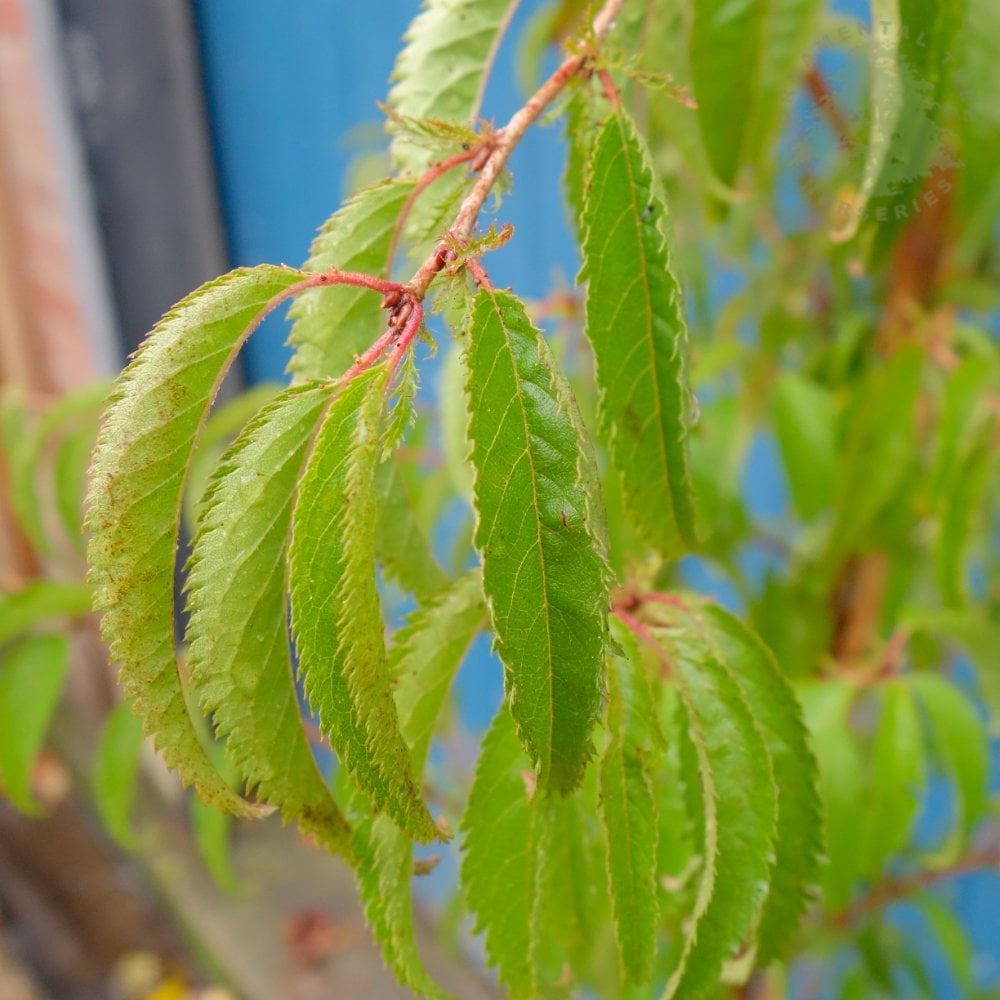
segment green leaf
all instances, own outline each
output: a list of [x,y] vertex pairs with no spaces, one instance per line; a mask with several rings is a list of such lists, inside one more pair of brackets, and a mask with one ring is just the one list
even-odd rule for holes
[[871,88],[869,100],[869,130],[863,174],[858,192],[850,204],[847,214],[837,218],[838,226],[832,235],[835,240],[843,242],[854,236],[884,169],[903,106],[903,86],[898,66],[900,35],[900,19],[899,0],[871,0],[872,29],[869,55],[871,78]]
[[751,0],[695,0],[690,46],[691,65],[702,135],[713,168],[719,180],[732,187],[744,156],[748,134],[752,121],[755,83],[760,73],[764,44],[767,5]]
[[956,834],[949,838],[941,855],[941,864],[955,863],[965,849],[974,826],[987,813],[990,758],[990,741],[985,727],[974,707],[956,687],[940,676],[928,673],[915,673],[908,680],[930,724],[932,744],[937,758],[956,786]]
[[[392,75],[394,85],[389,96],[390,103],[397,112],[417,119],[432,119],[459,124],[468,124],[475,110],[474,106],[492,46],[510,5],[510,0],[425,0],[424,7],[411,24],[404,37],[406,44],[398,56]],[[429,167],[430,155],[404,133],[396,136],[392,145],[393,160],[400,167],[418,175]]]
[[831,396],[822,386],[794,372],[787,371],[778,378],[775,388],[775,428],[793,501],[799,515],[806,520],[813,517],[829,505],[835,474],[836,452],[836,417]]
[[543,787],[566,792],[578,785],[592,749],[590,734],[598,712],[609,603],[606,570],[594,532],[584,476],[585,449],[560,381],[553,374],[549,354],[519,301],[509,292],[480,290],[471,315],[466,394],[470,410],[469,436],[472,448],[478,518],[475,541],[483,561],[483,576],[512,715]]
[[[401,728],[409,748],[414,774],[419,777],[423,771],[437,720],[452,680],[475,636],[485,623],[486,614],[479,571],[471,571],[454,583],[431,604],[419,609],[397,635],[391,656],[391,673],[396,685],[395,695]],[[410,840],[384,816],[374,816],[359,823],[355,840],[358,858],[357,879],[366,917],[385,958],[401,981],[425,996],[442,996],[441,992],[424,970],[415,943],[412,907],[413,856]]]
[[454,492],[471,504],[473,492],[473,479],[469,459],[470,446],[467,437],[468,418],[464,398],[464,384],[467,377],[463,348],[457,341],[450,344],[445,354],[440,374],[437,395],[440,410],[443,463]]
[[881,875],[886,864],[907,845],[919,808],[925,785],[924,741],[920,718],[912,691],[904,679],[892,679],[881,686],[882,705],[876,736],[871,751],[869,770],[871,777],[870,794],[860,830],[860,852],[862,856],[862,873],[872,877]]
[[540,887],[543,874],[539,856],[544,832],[544,818],[537,797],[530,801],[526,781],[532,776],[509,713],[504,707],[498,714],[484,740],[462,825],[464,835],[461,883],[470,909],[476,915],[475,933],[485,932],[485,947],[488,964],[497,967],[499,978],[513,998],[537,998],[537,951],[539,940],[535,925]]
[[580,239],[591,156],[602,121],[597,116],[589,81],[582,81],[575,86],[564,106],[565,124],[566,162],[562,177],[570,224],[578,240]]
[[620,475],[628,507],[646,541],[668,554],[694,542],[694,513],[686,451],[688,396],[684,370],[686,332],[679,284],[671,273],[667,246],[661,227],[667,209],[654,184],[648,155],[630,120],[621,109],[609,117],[599,134],[590,165],[591,176],[584,214],[583,278],[587,278],[586,329],[595,354],[602,431]]
[[951,491],[946,500],[934,552],[934,566],[944,605],[960,608],[972,598],[968,569],[969,556],[976,528],[982,522],[988,519],[986,499],[987,492],[995,478],[992,464],[996,453],[994,442],[995,433],[991,422],[982,432],[950,483]]
[[447,996],[428,974],[422,963],[416,943],[412,904],[412,882],[414,871],[412,842],[386,815],[369,816],[358,824],[355,839],[355,852],[358,858],[357,883],[367,922],[382,951],[384,959],[402,984],[409,986],[416,994],[436,1000]]
[[[823,0],[773,0],[762,5],[763,23],[760,36],[763,49],[759,61],[759,73],[753,89],[753,106],[751,119],[748,125],[746,156],[764,164],[772,157],[774,142],[779,133],[793,95],[800,85],[803,66],[806,62],[819,25],[819,17],[825,5]],[[733,88],[734,93],[742,88]]]
[[913,897],[912,901],[921,910],[937,939],[938,944],[951,965],[953,973],[963,995],[972,997],[976,995],[972,970],[974,958],[973,947],[960,920],[954,915],[934,896],[928,892],[922,892]]
[[607,840],[607,865],[619,952],[626,979],[638,985],[650,982],[655,957],[658,910],[656,876],[658,814],[651,776],[653,755],[656,750],[655,704],[645,666],[633,634],[612,619],[612,635],[624,651],[625,657],[613,656],[608,676],[608,718],[609,741],[600,763],[600,809]]
[[415,774],[423,772],[437,720],[455,674],[476,635],[486,624],[486,610],[483,598],[481,573],[472,569],[431,602],[412,614],[406,626],[398,632],[391,654],[391,674],[395,682],[395,696],[402,731],[410,750]]
[[378,500],[375,545],[375,555],[386,574],[421,601],[427,600],[447,586],[450,580],[432,554],[425,534],[415,515],[397,455],[390,455],[378,467],[375,474],[375,486]]
[[697,895],[686,932],[682,956],[668,983],[665,998],[699,996],[717,982],[722,966],[753,929],[767,898],[771,873],[770,861],[775,845],[779,801],[768,747],[730,665],[719,660],[701,636],[685,627],[657,630],[678,685],[682,710],[697,757],[703,813],[704,846]]
[[117,844],[127,850],[136,850],[139,846],[139,839],[134,831],[130,817],[143,742],[142,726],[125,703],[120,703],[105,718],[97,750],[92,777],[92,783],[95,805],[105,827]]
[[[610,904],[604,871],[606,854],[590,819],[597,812],[597,796],[591,770],[580,793],[565,797],[547,796],[534,806],[542,812],[542,828],[539,849],[540,878],[533,922],[537,941],[536,960],[540,996],[560,995],[567,990],[567,969],[572,969],[577,981],[593,982],[598,995],[609,995],[593,977],[600,971],[600,960],[605,958],[603,944],[611,942]],[[620,986],[620,973],[613,964],[605,977],[609,990]]]
[[282,386],[274,383],[261,383],[242,392],[232,399],[215,407],[208,418],[191,461],[184,499],[184,527],[192,535],[196,534],[201,509],[214,474],[225,451],[233,439],[252,418],[281,390]]
[[129,702],[171,767],[207,801],[242,815],[258,815],[267,810],[244,801],[218,776],[196,732],[185,701],[174,648],[174,565],[185,482],[196,442],[217,389],[244,340],[268,311],[290,294],[303,277],[299,271],[265,265],[238,270],[204,286],[185,299],[158,324],[116,384],[114,401],[106,413],[92,462],[87,525],[92,534],[88,552],[92,580],[96,586],[95,606],[105,612],[101,627],[115,661],[121,664],[121,677]]
[[61,693],[69,662],[69,641],[64,635],[48,634],[24,638],[6,651],[0,661],[0,779],[7,797],[24,813],[35,814],[38,808],[31,791],[33,765],[42,746]]
[[85,424],[67,434],[57,445],[53,462],[53,481],[55,508],[67,537],[79,552],[85,552],[85,542],[82,527],[84,514],[83,501],[86,491],[86,474],[97,431],[96,419],[92,425]]
[[[917,205],[935,161],[955,165],[955,158],[950,149],[956,137],[941,121],[950,88],[959,25],[963,0],[898,0],[898,19],[888,30],[899,34],[896,68],[902,92],[902,103],[872,199],[878,224],[874,229],[872,255],[876,260],[887,261],[903,229],[911,224],[913,216],[910,211],[900,212],[897,208]],[[888,209],[887,218],[880,220],[879,209]]]
[[265,801],[280,808],[284,821],[295,821],[332,851],[350,854],[350,829],[319,771],[302,724],[292,672],[285,587],[286,561],[294,491],[315,428],[332,396],[328,386],[305,385],[282,392],[250,422],[225,455],[205,498],[189,565],[187,637],[192,684],[220,736],[226,737],[226,751],[242,780]]
[[390,686],[374,560],[376,520],[375,473],[378,466],[386,371],[375,368],[353,379],[334,398],[319,429],[301,481],[294,509],[290,561],[290,585],[293,629],[308,698],[343,766],[380,811],[384,810],[413,838],[427,843],[438,834],[414,781]]
[[864,780],[867,763],[848,717],[858,690],[852,685],[837,680],[802,685],[798,690],[819,768],[819,787],[824,816],[824,840],[828,862],[823,874],[824,901],[828,910],[834,912],[843,910],[850,901],[861,861],[859,839],[859,804],[865,800]]
[[[76,545],[81,542],[81,517],[79,511],[82,495],[81,456],[85,467],[87,454],[97,431],[97,416],[108,392],[108,384],[102,381],[89,384],[61,397],[34,420],[30,420],[16,389],[5,391],[0,406],[0,436],[6,461],[11,505],[21,527],[32,546],[41,554],[56,553],[52,532],[46,521],[48,493],[43,486],[49,451],[54,449],[57,457],[54,472],[56,491],[57,512],[65,518],[68,512],[73,511],[67,523],[67,535]],[[65,493],[72,488],[72,502],[68,503]]]
[[0,594],[0,646],[30,631],[36,626],[53,618],[80,618],[90,614],[93,597],[93,589],[85,583],[64,583],[51,580],[36,580],[9,594]]
[[691,611],[687,622],[701,637],[713,657],[728,667],[738,684],[765,739],[772,764],[778,799],[777,829],[768,895],[757,932],[758,943],[757,962],[761,967],[782,955],[804,914],[819,876],[822,834],[817,766],[809,745],[800,705],[769,650],[740,620],[708,600],[687,604]]
[[233,870],[230,855],[230,843],[233,821],[233,817],[208,806],[198,798],[191,798],[190,803],[190,815],[194,840],[200,857],[210,875],[219,887],[230,892],[236,892],[240,887],[240,881]]
[[902,348],[884,365],[871,371],[857,390],[847,415],[844,439],[840,445],[834,496],[837,518],[830,544],[835,552],[846,552],[859,543],[863,535],[891,501],[913,459],[916,432],[915,413],[921,378],[922,354],[917,348]]
[[[362,353],[379,335],[385,314],[380,308],[380,296],[367,289],[343,284],[308,290],[297,298],[289,312],[293,321],[289,341],[295,351],[288,368],[298,380],[340,376],[351,366],[356,355]],[[413,188],[410,182],[386,180],[364,190],[348,201],[323,226],[313,243],[304,270],[321,273],[333,267],[376,275],[385,274],[389,248],[398,217]]]

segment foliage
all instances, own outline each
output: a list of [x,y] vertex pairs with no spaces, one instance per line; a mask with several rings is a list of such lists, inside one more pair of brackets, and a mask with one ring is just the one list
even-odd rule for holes
[[[193,293],[162,320],[116,385],[92,462],[87,512],[91,581],[130,705],[165,758],[210,806],[246,818],[276,809],[355,868],[366,915],[390,967],[417,993],[440,996],[415,947],[412,878],[431,864],[413,846],[460,836],[460,896],[509,995],[741,995],[821,968],[842,995],[882,996],[927,973],[896,936],[885,907],[911,895],[969,983],[961,929],[929,887],[953,873],[1000,862],[990,844],[989,728],[954,670],[959,651],[976,667],[991,718],[1000,706],[991,660],[998,646],[996,561],[987,544],[996,524],[998,357],[985,318],[996,306],[996,105],[979,94],[1000,36],[989,4],[873,3],[870,29],[810,0],[752,3],[608,0],[591,21],[579,2],[554,2],[526,37],[566,42],[561,65],[502,129],[478,120],[485,79],[509,13],[508,3],[430,0],[409,30],[388,101],[395,176],[356,194],[325,225],[303,270],[265,265],[233,272]],[[510,234],[476,222],[521,137],[545,110],[565,118],[569,146],[566,195],[580,239],[583,292],[549,338],[514,291],[494,288],[483,259]],[[221,456],[205,427],[215,395],[243,343],[266,314],[291,299],[294,386],[267,398]],[[14,742],[0,724],[0,772],[11,797],[28,807],[24,770],[42,740],[64,651],[32,626],[26,639],[3,633],[0,712],[16,712],[31,668],[42,678]],[[478,633],[491,633],[506,692],[465,786],[434,764],[433,745],[449,746],[449,690]],[[439,313],[451,342],[443,381],[441,461],[415,397],[424,314]],[[765,517],[741,496],[741,479],[773,441],[791,494],[781,514]],[[186,658],[175,642],[174,582],[185,508],[197,525],[186,581]],[[8,597],[0,617],[76,613],[79,590]],[[950,828],[929,838],[918,820],[929,782],[944,779],[953,803]],[[411,595],[417,607],[387,643],[380,575]],[[298,695],[303,693],[340,765],[335,781],[319,772]],[[100,770],[107,822],[123,841],[132,836],[113,768]],[[3,413],[12,470],[35,467],[20,410]],[[453,497],[471,505],[475,524],[432,552]],[[839,94],[823,68],[830,52],[850,66],[855,89]],[[222,878],[217,816],[201,811],[197,823]],[[29,498],[14,493],[27,535],[47,544]],[[726,609],[699,581],[709,569],[737,596]],[[744,284],[720,307],[714,285],[734,265]],[[408,282],[394,280],[397,243],[419,264]],[[115,717],[107,746],[135,746],[124,717]],[[815,116],[787,114],[801,89]]]

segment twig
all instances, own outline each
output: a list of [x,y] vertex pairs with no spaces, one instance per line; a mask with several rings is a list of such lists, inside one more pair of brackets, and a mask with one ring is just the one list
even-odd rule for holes
[[468,257],[465,263],[477,286],[488,291],[493,291],[494,287],[480,260],[476,257]]
[[884,880],[865,896],[857,900],[845,909],[829,916],[829,922],[835,926],[845,928],[861,921],[878,910],[941,882],[964,875],[1000,866],[1000,843],[968,854],[953,865],[943,869],[923,871]]
[[819,68],[814,65],[806,72],[805,81],[807,90],[814,103],[826,120],[842,148],[848,151],[855,149],[855,142],[851,132],[851,127],[833,92]]
[[[583,69],[591,57],[588,53],[578,53],[568,57],[497,134],[495,148],[486,161],[476,183],[463,201],[450,231],[450,236],[460,242],[467,241],[480,211],[512,153],[528,129],[559,94],[571,79]],[[406,287],[416,299],[423,299],[431,282],[445,264],[440,243],[414,275]],[[592,29],[594,42],[598,42],[606,35],[623,5],[625,0],[607,0],[593,21]]]
[[484,63],[484,67],[473,103],[470,119],[470,127],[474,127],[480,112],[490,78],[500,47],[520,4],[520,0],[511,0],[495,35]]
[[486,148],[484,144],[471,147],[432,165],[416,184],[404,203],[401,209],[394,228],[387,257],[385,273],[391,277],[393,264],[405,223],[413,206],[420,195],[435,181],[460,165],[475,159]]
[[613,109],[621,105],[621,96],[609,72],[606,68],[602,67],[596,71],[604,96]]

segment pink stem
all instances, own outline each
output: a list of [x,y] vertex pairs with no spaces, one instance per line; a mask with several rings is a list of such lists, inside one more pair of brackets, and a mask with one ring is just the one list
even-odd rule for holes
[[612,613],[616,615],[623,624],[638,637],[653,648],[665,671],[670,672],[670,665],[665,653],[657,640],[646,626],[626,612],[615,608]]
[[346,383],[369,369],[392,344],[397,334],[397,330],[391,326],[364,353],[356,358],[354,365],[345,372],[337,382]]
[[495,289],[480,260],[475,257],[468,257],[465,263],[474,280],[479,287],[491,292]]
[[391,384],[396,370],[403,356],[412,343],[419,331],[422,320],[423,312],[422,304],[414,299],[412,307],[400,336],[388,359],[388,376],[387,385]]
[[675,608],[683,612],[687,613],[689,610],[686,604],[679,598],[673,595],[661,593],[652,592],[638,595],[638,601],[641,603],[661,603]]
[[394,260],[405,223],[412,208],[418,197],[436,180],[458,166],[476,158],[486,146],[485,142],[483,145],[475,145],[431,166],[416,184],[404,203],[394,228],[387,257],[386,273],[391,275]]
[[618,108],[621,104],[621,99],[619,91],[607,69],[603,68],[599,68],[596,72],[606,99],[613,108]]
[[376,277],[365,273],[339,270],[335,267],[310,279],[308,284],[304,283],[304,287],[311,287],[329,285],[349,285],[365,288],[385,294],[404,291],[403,286],[399,283]]

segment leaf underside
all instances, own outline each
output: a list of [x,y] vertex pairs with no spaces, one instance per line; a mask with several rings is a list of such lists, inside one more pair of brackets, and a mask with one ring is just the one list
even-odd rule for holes
[[414,781],[390,686],[374,560],[375,506],[375,477],[384,404],[385,370],[374,369],[353,379],[334,398],[316,435],[295,502],[290,557],[290,587],[293,629],[307,696],[342,764],[378,809],[385,810],[412,838],[426,842],[436,838],[436,828]]
[[330,398],[329,386],[308,385],[284,391],[252,420],[224,457],[209,489],[189,565],[187,637],[193,685],[220,735],[226,736],[226,750],[244,781],[266,801],[281,808],[285,821],[296,820],[304,831],[313,834],[332,851],[350,854],[350,829],[319,772],[302,725],[292,668],[288,631],[285,570],[294,491],[314,429]]
[[105,611],[101,629],[120,668],[125,694],[164,758],[206,801],[240,815],[259,815],[265,807],[252,805],[233,792],[215,770],[188,713],[174,648],[174,567],[184,486],[200,430],[222,379],[244,339],[271,304],[303,278],[300,272],[271,266],[237,270],[200,288],[163,317],[116,384],[114,400],[105,417],[93,458],[87,506],[87,525],[92,534],[88,551],[91,581],[96,585],[95,608]]

